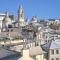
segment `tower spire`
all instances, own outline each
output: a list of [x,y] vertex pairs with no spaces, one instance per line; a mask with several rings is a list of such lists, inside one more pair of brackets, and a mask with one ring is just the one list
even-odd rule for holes
[[23,10],[22,5],[19,5],[18,14],[20,18],[24,18],[24,14]]
[[24,14],[22,5],[19,5],[18,14],[18,20],[19,26],[23,26],[24,24]]

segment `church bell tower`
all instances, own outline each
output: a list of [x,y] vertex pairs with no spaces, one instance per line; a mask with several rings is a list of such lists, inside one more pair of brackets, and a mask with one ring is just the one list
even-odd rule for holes
[[24,16],[24,14],[22,6],[19,6],[18,13],[18,27],[21,27],[25,25]]

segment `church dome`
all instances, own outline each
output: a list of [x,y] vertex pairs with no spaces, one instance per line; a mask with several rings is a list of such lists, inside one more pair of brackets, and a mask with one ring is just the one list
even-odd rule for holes
[[12,22],[10,18],[8,13],[6,13],[6,15],[4,19],[3,20],[3,24],[5,24],[7,26],[12,24]]
[[40,24],[38,18],[35,16],[34,16],[31,21],[31,22],[34,27],[39,26],[40,26]]
[[8,13],[6,13],[6,15],[3,21],[5,21],[7,23],[11,23],[12,22],[10,18]]
[[38,20],[36,16],[33,16],[32,20],[33,24],[35,21],[35,23],[39,21]]

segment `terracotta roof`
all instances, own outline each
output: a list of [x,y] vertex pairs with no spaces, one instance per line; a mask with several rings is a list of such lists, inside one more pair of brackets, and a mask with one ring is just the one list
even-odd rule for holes
[[1,32],[0,35],[0,37],[8,37],[10,33],[10,35],[11,37],[16,36],[19,34],[16,32]]
[[47,52],[44,52],[40,46],[35,46],[37,47],[31,47],[29,51],[31,56],[42,54]]

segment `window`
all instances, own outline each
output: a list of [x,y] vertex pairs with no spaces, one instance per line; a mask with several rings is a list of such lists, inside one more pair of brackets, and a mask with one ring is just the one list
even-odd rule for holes
[[8,28],[12,28],[12,25],[8,25]]
[[14,29],[11,29],[11,33],[13,30]]
[[46,38],[48,38],[47,35]]
[[47,40],[44,41],[47,42]]
[[53,58],[50,60],[55,60]]
[[51,54],[54,54],[54,50],[51,50]]
[[58,52],[60,51],[56,50],[56,54],[60,53]]
[[59,60],[59,58],[56,58],[56,60]]

